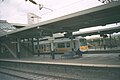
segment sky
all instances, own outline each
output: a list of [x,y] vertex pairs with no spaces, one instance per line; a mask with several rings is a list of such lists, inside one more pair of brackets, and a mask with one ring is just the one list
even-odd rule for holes
[[[22,0],[4,0],[2,3],[2,0],[0,0],[0,19],[2,20],[6,20],[11,23],[18,23],[27,24],[27,13],[33,13],[41,17],[41,21],[43,21],[51,19],[65,15],[76,12],[87,9],[93,7],[98,6],[104,4],[102,3],[97,0],[33,0],[39,4],[41,4],[45,7],[47,7],[40,10],[39,11],[39,6],[37,5],[35,5],[28,1]],[[48,9],[45,8],[50,8]],[[50,9],[52,10],[49,10]]]
[[[0,20],[7,20],[7,22],[12,23],[18,23],[25,24],[29,23],[27,21],[27,14],[29,13],[33,13],[39,16],[40,18],[41,16],[41,21],[44,21],[55,18],[69,14],[84,10],[90,8],[95,7],[101,5],[102,5],[104,4],[97,0],[33,0],[39,4],[41,4],[45,7],[46,7],[46,8],[42,8],[43,9],[39,10],[39,6],[31,3],[31,2],[23,0],[4,0],[2,3],[2,0],[0,0]],[[103,26],[92,27],[92,28],[81,29],[78,31],[73,33],[75,34],[81,32],[87,31],[100,29],[118,26],[120,25],[120,23],[116,24],[118,25],[115,24]],[[48,8],[49,9],[45,9],[47,8]]]

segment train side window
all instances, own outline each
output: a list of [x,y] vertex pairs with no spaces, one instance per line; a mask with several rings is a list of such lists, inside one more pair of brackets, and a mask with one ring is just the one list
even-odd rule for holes
[[65,47],[65,43],[58,43],[58,48],[64,48]]
[[70,47],[70,42],[67,42],[66,45],[66,47]]

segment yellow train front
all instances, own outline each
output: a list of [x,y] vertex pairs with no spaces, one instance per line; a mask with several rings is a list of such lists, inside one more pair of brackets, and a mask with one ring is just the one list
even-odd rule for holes
[[[88,50],[88,46],[85,38],[81,37],[77,38],[76,38],[72,40],[68,38],[56,39],[53,41],[53,47],[56,54],[59,54],[67,52],[72,51],[73,48],[75,52],[76,51],[79,49],[81,52],[86,52]],[[45,41],[40,41],[39,43],[35,42],[34,45],[34,52],[36,53],[40,52],[38,53],[45,54],[50,54],[51,52],[51,41],[47,40]]]

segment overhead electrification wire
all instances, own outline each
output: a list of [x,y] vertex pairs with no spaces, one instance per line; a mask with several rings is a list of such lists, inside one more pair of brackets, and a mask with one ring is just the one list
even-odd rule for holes
[[[59,8],[52,10],[55,11],[60,10],[60,9],[71,6],[78,3],[79,2],[83,2],[85,0],[78,0],[78,1],[68,4]],[[52,12],[47,12],[41,15],[45,15]]]
[[78,1],[68,4],[59,8],[55,9],[56,10],[57,10],[67,7],[77,4],[80,2],[83,2],[85,0],[78,0]]
[[46,7],[45,8],[43,4],[39,4],[33,0],[26,0],[24,1],[29,1],[34,4],[39,6],[39,10],[43,10],[41,9],[43,8],[53,11],[52,9]]

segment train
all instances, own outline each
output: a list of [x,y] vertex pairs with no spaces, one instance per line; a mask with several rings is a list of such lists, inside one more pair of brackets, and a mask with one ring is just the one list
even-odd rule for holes
[[[63,53],[68,52],[73,50],[76,51],[79,49],[81,52],[86,52],[88,49],[88,47],[86,39],[82,37],[78,37],[72,40],[68,38],[56,39],[53,40],[53,48],[55,53]],[[44,41],[39,41],[39,44],[36,40],[36,42],[34,42],[34,52],[37,53],[51,53],[51,41],[50,40],[46,40]]]

